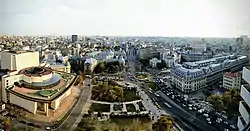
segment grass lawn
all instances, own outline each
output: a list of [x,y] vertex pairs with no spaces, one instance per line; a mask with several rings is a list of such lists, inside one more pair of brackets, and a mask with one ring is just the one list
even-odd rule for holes
[[135,108],[134,104],[126,104],[127,112],[136,112],[136,108]]
[[149,82],[151,83],[148,83],[149,88],[151,88],[153,90],[157,89],[157,85],[153,82]]
[[124,90],[124,94],[123,92],[125,101],[130,101],[139,100],[140,98],[140,97],[136,95],[136,90]]
[[140,101],[141,102],[137,102],[137,103],[139,107],[140,111],[146,111],[146,110],[142,102]]
[[91,104],[91,105],[90,109],[97,112],[97,111],[106,112],[110,112],[110,105],[108,104],[102,104],[95,103]]

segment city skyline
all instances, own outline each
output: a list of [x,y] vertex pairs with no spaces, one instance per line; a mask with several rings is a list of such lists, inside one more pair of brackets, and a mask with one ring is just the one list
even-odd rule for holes
[[247,7],[250,3],[248,0],[222,0],[218,1],[212,0],[191,0],[187,1],[183,0],[138,0],[134,1],[130,0],[88,0],[84,1],[76,0],[55,0],[51,1],[45,0],[38,0],[34,1],[28,0],[2,0],[0,6],[0,18],[1,16],[0,34],[21,35],[68,35],[72,34],[87,35],[122,36],[150,36],[191,37],[233,37],[241,35],[250,35],[250,26],[248,25],[250,22],[250,11]]

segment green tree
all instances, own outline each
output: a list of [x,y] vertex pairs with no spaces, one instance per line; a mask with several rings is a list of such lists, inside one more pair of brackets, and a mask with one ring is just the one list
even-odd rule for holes
[[235,88],[231,88],[230,90],[225,93],[222,97],[223,98],[223,102],[225,106],[226,111],[229,116],[232,114],[237,112],[238,110],[239,105],[239,101],[241,100],[240,92],[239,90]]
[[217,111],[223,110],[225,106],[224,105],[223,101],[222,100],[222,96],[220,95],[212,95],[208,97],[208,101],[214,106],[215,110],[219,110]]
[[105,63],[104,62],[100,62],[98,67],[99,67],[102,73],[103,73],[103,72],[105,68]]
[[174,121],[174,119],[172,117],[168,116],[161,116],[160,119],[156,120],[158,121],[154,123],[153,126],[152,125],[154,131],[173,131]]

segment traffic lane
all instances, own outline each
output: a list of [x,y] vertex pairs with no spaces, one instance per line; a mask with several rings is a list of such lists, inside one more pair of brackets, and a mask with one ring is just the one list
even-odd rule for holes
[[162,108],[160,109],[166,111],[164,112],[169,112],[170,115],[176,119],[178,119],[178,124],[183,126],[181,127],[184,128],[185,131],[199,131],[199,129],[197,129],[197,127],[192,124],[189,123],[188,125],[184,122],[183,122],[182,118],[179,117],[183,115],[181,115],[181,111],[180,113],[177,109],[174,109],[177,107],[172,107],[170,108],[163,104],[164,101],[165,103],[165,101],[158,97],[156,97],[152,94],[148,94],[148,95],[152,100],[154,97],[161,106]]
[[[169,98],[164,94],[161,91],[160,95],[162,96],[162,100],[164,100],[168,102],[172,107],[172,108],[176,107],[175,108],[174,112],[179,114],[175,114],[177,115],[181,118],[183,118],[183,119],[191,122],[199,128],[200,128],[204,131],[218,131],[218,130],[212,127],[200,120],[196,118],[192,115],[183,109]],[[177,111],[179,112],[176,112]]]

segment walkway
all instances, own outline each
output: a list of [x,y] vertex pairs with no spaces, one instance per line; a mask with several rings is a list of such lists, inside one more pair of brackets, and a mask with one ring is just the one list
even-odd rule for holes
[[105,102],[101,101],[89,100],[93,103],[104,104],[131,104],[136,103],[141,101],[142,100],[138,100],[126,102]]
[[75,122],[80,116],[82,112],[83,108],[85,105],[91,93],[91,89],[92,88],[88,87],[89,81],[86,79],[84,83],[84,85],[82,91],[82,92],[78,101],[76,104],[76,105],[73,110],[72,110],[70,114],[63,123],[64,124],[62,124],[57,128],[60,130],[66,130],[68,126],[69,127],[74,127],[72,126],[76,123]]

